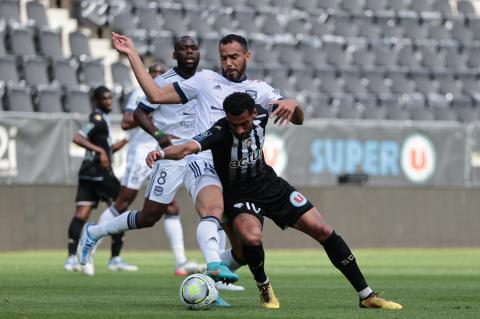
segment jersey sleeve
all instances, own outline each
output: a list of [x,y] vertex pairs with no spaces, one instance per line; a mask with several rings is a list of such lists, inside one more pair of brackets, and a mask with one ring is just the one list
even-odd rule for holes
[[136,108],[140,101],[144,99],[145,96],[142,90],[140,89],[136,89],[129,97],[127,103],[125,107],[125,111],[127,112],[131,112],[135,111]]
[[78,132],[79,134],[88,139],[89,139],[97,133],[104,120],[102,116],[98,113],[92,113],[89,117],[89,122],[85,123],[80,129]]
[[268,122],[269,116],[269,111],[260,105],[257,104],[256,107],[257,115],[256,120],[260,122],[256,122],[262,127],[265,128]]
[[208,150],[213,148],[217,146],[223,142],[224,138],[224,131],[222,123],[219,121],[213,125],[210,129],[199,134],[192,139],[200,145],[200,151]]
[[266,83],[264,82],[260,82],[258,83],[261,88],[260,93],[256,101],[256,103],[261,105],[264,108],[270,113],[273,112],[273,106],[268,104],[270,103],[269,102],[276,100],[284,99],[284,97],[275,89]]
[[[151,104],[148,99],[144,94],[139,101],[138,103],[138,107],[148,112],[152,112],[156,110],[161,105],[159,104]],[[167,85],[168,84],[162,76],[162,75],[155,77],[154,81],[159,87],[163,87]]]
[[202,90],[203,85],[206,80],[205,77],[205,71],[200,71],[190,78],[180,82],[174,82],[173,85],[181,99],[183,104],[187,103],[187,102],[197,98],[198,93]]

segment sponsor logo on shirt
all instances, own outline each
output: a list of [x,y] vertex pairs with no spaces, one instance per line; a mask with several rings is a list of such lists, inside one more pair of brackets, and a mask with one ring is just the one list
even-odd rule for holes
[[229,166],[232,168],[244,167],[247,166],[256,161],[261,157],[262,153],[262,149],[256,149],[246,157],[239,160],[231,160]]

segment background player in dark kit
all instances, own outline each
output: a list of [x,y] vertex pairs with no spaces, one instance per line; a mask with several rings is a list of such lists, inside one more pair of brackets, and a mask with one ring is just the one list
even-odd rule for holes
[[[127,142],[126,138],[112,145],[110,131],[110,123],[108,115],[112,107],[112,94],[110,90],[102,85],[93,90],[96,108],[89,116],[89,121],[77,132],[73,138],[74,143],[86,149],[85,157],[81,165],[76,199],[76,207],[74,215],[68,229],[68,257],[64,265],[66,271],[80,271],[81,268],[76,259],[75,255],[81,231],[83,226],[90,216],[92,208],[96,208],[100,199],[109,203],[115,199],[120,189],[120,184],[112,170],[111,163],[113,153],[122,148]],[[123,243],[123,233],[112,235],[111,256],[115,257],[119,256]],[[93,264],[87,264],[82,270],[86,275],[94,275]]]

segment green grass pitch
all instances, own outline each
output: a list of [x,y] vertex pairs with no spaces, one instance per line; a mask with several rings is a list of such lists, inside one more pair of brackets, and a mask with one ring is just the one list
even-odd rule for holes
[[[358,308],[358,300],[351,286],[330,263],[323,250],[267,250],[266,268],[282,308],[278,310],[260,309],[256,288],[247,267],[240,270],[241,279],[239,283],[246,287],[246,291],[221,293],[223,297],[234,305],[230,309],[215,308],[202,311],[187,311],[179,302],[178,291],[182,278],[173,276],[173,261],[170,252],[133,252],[125,250],[124,256],[129,262],[139,264],[139,273],[113,273],[106,270],[107,252],[102,250],[96,258],[96,276],[88,277],[79,273],[66,273],[63,269],[64,251],[7,252],[0,253],[0,318],[64,318],[68,319],[109,318],[322,318],[480,318],[480,249],[407,249],[355,250],[356,257],[371,287],[403,305],[405,309],[398,311],[386,311]],[[199,260],[199,252],[188,252]]]

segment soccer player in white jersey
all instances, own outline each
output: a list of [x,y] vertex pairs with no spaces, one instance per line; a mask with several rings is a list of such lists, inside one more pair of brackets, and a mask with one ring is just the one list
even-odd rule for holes
[[[196,109],[195,132],[199,133],[206,130],[219,119],[225,116],[222,105],[224,98],[234,92],[247,92],[253,97],[256,103],[268,108],[276,104],[276,108],[272,115],[276,116],[275,123],[283,124],[289,122],[298,105],[297,101],[293,99],[284,99],[270,86],[264,82],[249,80],[245,74],[247,62],[250,58],[246,40],[238,35],[227,35],[220,41],[219,46],[222,74],[207,70],[196,73],[193,77],[181,82],[176,82],[163,87],[158,86],[144,69],[143,63],[136,51],[132,41],[128,37],[114,33],[112,37],[115,48],[121,53],[127,56],[138,81],[147,97],[151,103],[168,104],[185,103],[196,98],[198,102]],[[220,256],[219,245],[220,240],[218,231],[223,212],[222,186],[214,167],[210,151],[193,155],[187,159],[189,169],[187,178],[187,186],[194,201],[197,210],[202,218],[197,229],[197,240],[207,263],[207,274],[217,281],[221,280],[232,282],[238,280],[238,276],[229,269],[225,262],[231,266],[241,259],[231,255],[231,250]],[[84,229],[77,254],[81,263],[85,262],[97,240],[109,233],[113,233],[136,228],[140,225],[149,225],[145,220],[148,216],[145,212],[145,207],[141,212],[132,211],[120,216],[109,222],[102,225],[88,225]],[[158,132],[157,136],[162,136],[163,132]]]
[[[144,95],[142,90],[139,88],[132,92],[127,103],[122,119],[121,124],[122,129],[129,130],[129,145],[127,153],[127,165],[125,173],[121,183],[120,191],[114,203],[103,212],[99,220],[99,223],[105,222],[125,212],[135,199],[141,187],[150,174],[151,170],[145,163],[145,154],[157,147],[157,141],[142,129],[138,127],[133,114]],[[193,273],[201,272],[204,268],[197,263],[192,261],[188,261],[185,254],[182,226],[179,215],[180,210],[177,204],[173,201],[168,203],[164,217],[164,229],[174,255],[175,263],[175,275],[180,276],[184,276]],[[113,271],[121,270],[126,271],[137,271],[139,267],[126,263],[121,257],[115,257],[110,260],[108,264],[108,268]],[[155,78],[165,73],[166,69],[163,63],[155,63],[149,66],[148,71],[151,77]],[[190,68],[182,61],[177,61],[179,69]],[[163,109],[159,109],[156,117],[167,116],[170,114],[164,114]],[[175,71],[172,69],[165,74],[165,78],[169,78]],[[164,123],[157,122],[158,127],[164,129]],[[176,116],[171,120],[177,120]]]

